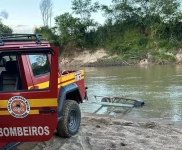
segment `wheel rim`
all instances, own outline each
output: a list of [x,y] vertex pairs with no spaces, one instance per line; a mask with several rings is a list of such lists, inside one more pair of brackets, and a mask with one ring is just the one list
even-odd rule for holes
[[71,110],[70,112],[69,123],[68,125],[70,130],[74,130],[76,128],[77,124],[77,114],[75,110]]

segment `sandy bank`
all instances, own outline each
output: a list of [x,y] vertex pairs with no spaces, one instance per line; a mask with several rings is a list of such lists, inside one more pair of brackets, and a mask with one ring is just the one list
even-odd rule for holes
[[109,54],[108,55],[104,49],[100,49],[93,52],[87,51],[80,51],[69,53],[63,53],[60,57],[60,65],[63,66],[77,66],[92,67],[109,66],[118,66],[131,65],[125,61],[121,60],[116,60],[115,58],[119,57],[117,55],[111,56]]
[[81,126],[79,132],[76,136],[66,139],[60,138],[55,135],[51,140],[47,142],[31,143],[26,143],[20,146],[17,150],[78,150],[103,150],[107,149],[114,150],[157,150],[182,150],[182,130],[179,125],[174,125],[170,123],[159,123],[155,122],[130,119],[122,118],[115,118],[110,116],[89,114],[90,113],[84,113],[82,116],[82,121]]
[[115,55],[110,55],[103,49],[98,49],[93,52],[88,50],[82,51],[79,50],[75,51],[72,50],[71,52],[67,51],[64,52],[60,57],[60,65],[63,66],[70,66],[92,67],[96,67],[115,66],[120,66],[137,65],[141,66],[156,65],[178,64],[182,64],[182,50],[181,50],[175,55],[174,55],[171,53],[166,53],[167,56],[173,56],[176,60],[177,61],[164,60],[153,62],[154,56],[153,56],[149,53],[145,56],[147,57],[139,60],[135,59],[133,59],[125,60],[121,59],[121,56]]

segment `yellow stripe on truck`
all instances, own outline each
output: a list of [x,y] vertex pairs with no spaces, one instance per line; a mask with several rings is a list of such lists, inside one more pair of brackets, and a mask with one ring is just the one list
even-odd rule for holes
[[7,108],[7,106],[8,100],[0,100],[0,108]]
[[[71,74],[67,74],[62,76],[58,78],[58,85],[59,83],[58,88],[62,87],[60,86],[65,86],[72,83],[76,82],[75,75],[74,73],[69,73]],[[43,82],[35,85],[36,87],[37,85],[39,89],[41,89],[48,88],[49,86],[49,81],[45,81],[47,82]],[[82,77],[81,79],[84,79],[84,71],[82,70],[80,70]],[[32,88],[34,86],[29,86],[28,89]],[[63,82],[65,83],[62,83]]]
[[60,86],[66,86],[67,85],[75,82],[75,79],[74,79],[72,80],[71,80],[67,82],[63,83],[58,86],[62,87]]
[[[74,79],[75,77],[74,71],[73,73],[67,74],[64,75],[59,78],[59,82],[58,83],[67,81],[68,80]],[[82,70],[80,70],[82,76],[84,76],[84,71]]]
[[[51,98],[49,99],[27,99],[30,105],[30,107],[56,107],[57,105],[57,98]],[[0,100],[0,108],[7,108],[7,106],[8,100]]]
[[[71,83],[75,83],[77,81],[74,79],[69,81],[68,81],[59,85],[58,86],[59,89],[61,86],[65,86],[71,84]],[[84,77],[80,78],[83,79],[84,79]]]
[[50,99],[32,99],[28,100],[30,104],[30,107],[52,107],[57,106],[57,98],[54,98]]
[[35,85],[39,87],[39,89],[43,89],[49,87],[49,81],[48,81]]
[[[36,86],[38,86],[40,90],[41,89],[48,88],[49,86],[49,81],[45,81],[47,82],[43,82],[35,85]],[[34,86],[29,86],[28,88],[30,91],[30,87],[31,88]]]
[[[10,115],[10,113],[8,111],[4,110],[2,111],[0,111],[0,115]],[[30,110],[30,113],[28,114],[39,114],[39,110]]]
[[58,79],[60,79],[60,82],[64,82],[68,80],[74,79],[75,77],[76,76],[72,73],[70,74],[69,74],[62,76]]

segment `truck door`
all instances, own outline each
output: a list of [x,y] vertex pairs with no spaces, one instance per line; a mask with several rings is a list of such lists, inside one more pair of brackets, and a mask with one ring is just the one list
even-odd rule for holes
[[[6,70],[3,74],[1,73],[0,77],[2,89],[0,92],[0,142],[24,142],[45,141],[49,140],[52,136],[56,128],[57,124],[58,117],[57,110],[57,80],[58,76],[57,72],[58,64],[58,49],[55,48],[51,49],[35,49],[21,50],[16,51],[6,50],[6,52],[15,54],[17,58],[21,55],[34,56],[38,56],[33,58],[33,67],[35,75],[37,75],[40,73],[44,73],[49,72],[49,76],[47,79],[47,84],[46,88],[38,89],[37,88],[25,89],[21,86],[16,86],[17,84],[21,84],[21,80],[33,80],[30,76],[27,79],[26,73],[29,74],[26,63],[23,63],[19,60],[11,62],[6,62]],[[16,72],[16,64],[18,64],[18,68],[24,68],[26,74],[17,74],[21,71]],[[51,63],[46,62],[46,57],[41,57],[47,55],[47,53],[52,53]],[[14,82],[16,87],[13,91],[14,86]],[[22,87],[18,89],[17,87]],[[16,82],[13,80],[16,79]]]

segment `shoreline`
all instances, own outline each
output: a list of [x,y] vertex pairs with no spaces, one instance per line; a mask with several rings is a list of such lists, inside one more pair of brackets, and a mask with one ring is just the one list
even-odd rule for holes
[[173,122],[169,123],[159,122],[143,119],[145,120],[140,120],[132,118],[125,117],[123,118],[119,117],[115,117],[107,115],[102,115],[87,113],[82,113],[82,120],[80,128],[78,134],[70,138],[61,138],[54,135],[51,140],[46,142],[30,143],[25,143],[19,146],[17,150],[57,150],[55,149],[64,150],[70,149],[79,150],[101,150],[106,149],[123,150],[121,149],[128,150],[134,150],[138,149],[143,150],[148,150],[159,149],[163,150],[180,149],[182,146],[182,129],[180,128],[181,124],[177,125]]
[[182,63],[182,56],[179,58],[178,58],[176,62],[170,62],[166,61],[157,63],[152,63],[149,58],[144,59],[140,60],[123,60],[117,55],[109,56],[104,49],[99,49],[94,52],[84,51],[80,51],[72,53],[63,53],[60,57],[60,62],[59,62],[61,66],[70,67],[103,67],[122,66],[145,66],[164,65],[181,65]]

